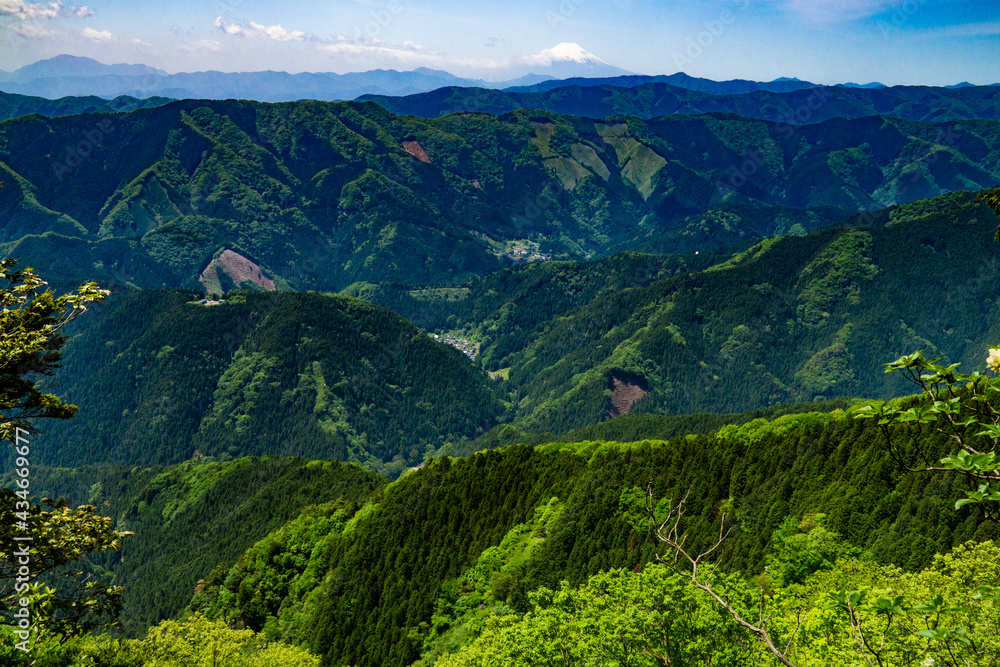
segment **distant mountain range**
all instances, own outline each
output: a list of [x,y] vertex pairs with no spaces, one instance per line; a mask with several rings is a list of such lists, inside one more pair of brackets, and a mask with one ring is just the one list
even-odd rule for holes
[[271,71],[229,73],[216,71],[171,74],[146,65],[104,64],[90,58],[62,55],[40,61],[11,72],[0,71],[0,91],[51,98],[94,95],[109,98],[124,95],[142,98],[153,96],[178,98],[221,99],[234,98],[276,102],[306,99],[349,100],[364,94],[406,95],[452,85],[497,88],[533,84],[556,77],[583,76],[617,76],[631,74],[607,63],[574,44],[560,44],[553,48],[545,50],[506,70],[513,78],[497,82],[458,77],[447,72],[423,67],[411,71],[379,70],[342,74],[326,72],[293,74]]
[[330,73],[308,73],[292,74],[270,71],[242,73],[227,73],[215,71],[171,74],[145,66],[117,65],[104,65],[88,58],[63,55],[0,75],[0,89],[6,92],[52,98],[76,95],[93,95],[110,98],[125,95],[143,98],[153,96],[214,99],[236,98],[266,101],[286,101],[302,99],[351,99],[365,93],[405,95],[429,90],[446,85],[483,85],[485,82],[462,79],[446,72],[421,68],[411,71],[379,70],[341,75]]
[[764,90],[775,92],[786,92],[817,87],[818,84],[797,79],[780,78],[770,82],[761,82],[739,79],[723,81],[718,81],[690,76],[682,72],[669,75],[625,75],[609,77],[577,77],[558,79],[552,79],[528,85],[509,86],[503,89],[511,93],[543,92],[566,86],[613,86],[629,88],[656,83],[663,83],[685,89],[714,95],[743,94]]
[[[792,78],[780,78],[770,82],[758,82],[739,79],[719,82],[678,73],[652,76],[633,74],[609,64],[576,44],[564,43],[524,58],[502,72],[513,77],[503,81],[489,81],[459,77],[445,71],[422,67],[411,71],[377,70],[340,74],[326,72],[290,74],[286,72],[266,71],[239,73],[211,71],[172,74],[143,64],[104,64],[90,58],[62,55],[31,64],[12,72],[0,71],[0,91],[52,99],[70,96],[96,96],[109,99],[121,96],[211,99],[249,99],[274,102],[309,99],[328,100],[350,100],[365,95],[402,96],[424,93],[445,87],[467,87],[506,91],[510,93],[541,93],[568,86],[609,86],[632,88],[657,83],[713,95],[739,95],[757,92],[786,93],[818,87],[813,83]],[[886,87],[878,83],[861,84],[847,83],[838,87],[873,89]],[[963,83],[954,88],[971,85]]]

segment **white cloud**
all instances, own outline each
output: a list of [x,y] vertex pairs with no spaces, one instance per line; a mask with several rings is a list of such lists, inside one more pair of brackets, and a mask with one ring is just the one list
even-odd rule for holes
[[265,38],[277,41],[302,41],[315,39],[308,33],[300,31],[289,31],[280,25],[265,26],[252,21],[246,24],[224,22],[221,16],[216,18],[213,25],[223,33],[229,36],[233,36],[253,38]]
[[85,6],[80,7],[63,5],[61,1],[45,3],[28,3],[23,0],[0,0],[0,16],[11,16],[21,20],[47,20],[68,17],[83,18],[95,15],[94,11]]
[[[898,4],[898,0],[784,0],[784,6],[788,9],[799,14],[812,23],[823,24],[838,23],[872,17]],[[921,4],[927,0],[916,0],[916,4]]]
[[115,37],[107,30],[100,31],[87,27],[81,31],[82,36],[92,41],[102,43],[112,42],[115,41]]
[[27,39],[37,39],[51,37],[59,34],[55,31],[46,29],[37,23],[21,22],[3,23],[3,27]]

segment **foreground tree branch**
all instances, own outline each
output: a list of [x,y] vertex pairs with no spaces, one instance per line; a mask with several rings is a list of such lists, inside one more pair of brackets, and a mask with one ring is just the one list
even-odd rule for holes
[[646,511],[652,523],[657,539],[668,547],[673,553],[672,557],[663,558],[657,549],[655,553],[657,560],[667,564],[680,574],[687,577],[695,587],[707,593],[739,624],[760,638],[779,661],[788,667],[798,667],[786,657],[787,649],[783,652],[775,644],[767,628],[771,615],[765,616],[762,597],[756,624],[749,622],[725,599],[712,588],[711,581],[718,563],[712,566],[707,577],[703,576],[701,568],[708,556],[719,550],[732,531],[732,526],[725,528],[726,514],[722,515],[718,537],[710,547],[698,553],[690,552],[684,547],[687,535],[681,526],[689,490],[682,499],[675,504],[672,499],[668,502],[667,515],[663,518],[657,517],[653,497],[653,487],[650,483],[647,488],[646,501]]

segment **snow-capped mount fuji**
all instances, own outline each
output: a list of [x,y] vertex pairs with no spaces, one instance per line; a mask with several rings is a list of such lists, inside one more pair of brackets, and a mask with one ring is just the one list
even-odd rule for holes
[[633,73],[610,64],[576,43],[564,42],[536,53],[520,57],[513,62],[510,67],[494,73],[490,78],[496,81],[503,79],[513,79],[529,75],[559,79],[578,77],[585,78],[622,76]]

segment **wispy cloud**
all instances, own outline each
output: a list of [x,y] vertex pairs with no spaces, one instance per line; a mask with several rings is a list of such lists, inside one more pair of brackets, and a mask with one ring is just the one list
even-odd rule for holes
[[987,37],[1000,35],[1000,21],[985,22],[961,24],[921,30],[916,31],[920,36],[925,37],[937,38],[942,37]]
[[320,45],[318,49],[329,53],[350,56],[376,56],[389,57],[406,62],[437,62],[443,60],[444,54],[430,49],[410,41],[404,41],[402,45],[394,44],[374,38],[354,39],[342,35],[334,38],[331,42]]
[[264,38],[276,41],[303,41],[316,39],[311,34],[301,31],[290,31],[280,25],[265,26],[252,21],[248,23],[225,23],[221,16],[216,18],[213,24],[219,31],[228,36],[251,38]]
[[871,17],[889,9],[898,4],[898,0],[780,0],[780,4],[786,9],[798,14],[809,22],[817,24],[829,24],[846,22]]
[[65,5],[61,2],[39,3],[28,3],[23,0],[0,0],[0,16],[9,16],[22,20],[48,20],[62,18],[84,18],[94,15],[94,11],[85,5],[80,7]]
[[185,44],[178,44],[176,48],[189,52],[195,53],[216,52],[222,50],[222,44],[216,40],[205,39],[203,40],[198,40],[194,42]]
[[44,3],[33,3],[22,0],[0,0],[0,26],[24,39],[42,39],[55,37],[64,33],[60,31],[44,27],[44,22],[66,18],[85,18],[96,15],[94,11],[85,5],[81,6],[65,5],[61,1]]
[[51,37],[57,35],[57,31],[47,29],[38,23],[32,22],[12,22],[3,24],[4,28],[26,39],[38,39]]

